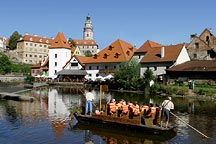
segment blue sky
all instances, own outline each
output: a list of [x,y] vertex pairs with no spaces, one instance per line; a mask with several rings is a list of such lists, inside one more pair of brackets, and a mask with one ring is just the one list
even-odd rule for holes
[[0,37],[10,37],[13,32],[16,31],[23,35],[26,31],[31,35],[36,34],[40,36],[55,37],[58,32],[63,32],[66,38],[81,39],[83,38],[83,28],[86,17],[89,13],[94,29],[94,39],[99,45],[100,50],[104,48],[117,39],[125,40],[138,48],[147,40],[151,40],[166,45],[181,43],[190,41],[190,35],[196,33],[199,35],[205,28],[211,28],[214,35],[216,32],[216,0],[182,0],[178,1],[172,0],[109,0],[79,0],[75,1],[71,0],[3,0],[1,4],[0,12],[1,16],[0,27]]

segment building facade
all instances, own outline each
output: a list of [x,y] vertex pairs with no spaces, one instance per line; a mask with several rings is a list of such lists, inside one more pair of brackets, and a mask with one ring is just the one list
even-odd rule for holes
[[17,42],[17,47],[15,51],[17,59],[21,62],[29,64],[34,64],[42,62],[47,56],[49,51],[49,47],[51,44],[53,40],[52,38],[40,37],[36,35],[28,35],[28,33],[24,33],[26,34],[20,38]]
[[56,76],[57,72],[58,72],[62,70],[66,63],[67,62],[70,60],[71,56],[71,48],[63,33],[59,32],[58,33],[53,41],[53,42],[49,48],[49,77],[52,78],[56,78],[57,74]]
[[192,34],[191,36],[191,40],[188,46],[187,45],[187,50],[192,61],[193,60],[215,60],[216,58],[216,38],[211,31],[212,30],[206,29],[200,34],[200,36],[195,35],[197,34]]
[[7,46],[8,42],[8,39],[4,37],[0,37],[0,51],[6,51]]

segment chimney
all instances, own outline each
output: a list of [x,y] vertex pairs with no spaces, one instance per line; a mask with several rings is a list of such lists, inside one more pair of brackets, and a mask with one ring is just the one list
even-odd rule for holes
[[164,47],[161,47],[161,58],[165,58],[164,57],[165,52]]

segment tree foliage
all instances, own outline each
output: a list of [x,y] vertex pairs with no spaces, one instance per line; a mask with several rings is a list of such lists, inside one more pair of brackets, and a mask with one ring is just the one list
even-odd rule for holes
[[72,38],[68,38],[70,39],[68,41],[71,46],[75,47],[76,45],[76,44]]
[[21,39],[19,38],[23,36],[21,35],[16,31],[14,32],[13,33],[10,37],[9,40],[9,49],[12,50],[16,49],[17,44],[17,40]]
[[90,50],[86,50],[88,51],[85,51],[85,55],[86,57],[90,57],[93,56]]
[[144,81],[147,88],[151,87],[150,86],[150,81],[153,80],[154,80],[154,76],[152,70],[150,69],[146,69],[146,71],[144,73],[144,78],[145,80]]
[[144,86],[144,79],[140,77],[140,66],[138,62],[134,59],[132,59],[132,60],[128,62],[124,62],[120,64],[118,68],[117,68],[115,72],[115,76],[114,80],[117,82],[119,87],[130,90],[142,90]]
[[25,75],[29,75],[31,72],[31,65],[27,64],[19,63],[12,63],[7,55],[6,55],[2,52],[0,52],[0,74],[16,73]]
[[11,62],[8,56],[6,55],[2,52],[0,52],[0,74],[5,74],[10,72],[11,70]]

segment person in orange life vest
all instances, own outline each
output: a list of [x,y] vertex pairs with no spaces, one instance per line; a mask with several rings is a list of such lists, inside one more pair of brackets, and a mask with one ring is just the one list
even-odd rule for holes
[[162,104],[162,108],[161,121],[161,126],[162,128],[162,123],[165,117],[166,117],[166,123],[165,128],[169,127],[168,126],[169,121],[170,117],[169,114],[171,109],[172,111],[174,109],[174,105],[172,101],[170,100],[173,98],[169,97],[167,98],[169,99],[164,100]]
[[92,92],[90,91],[92,91],[90,87],[88,91],[85,95],[86,99],[86,105],[85,114],[88,114],[88,109],[90,112],[91,115],[92,113],[92,101],[94,100],[94,96]]
[[137,102],[136,101],[133,108],[133,112],[134,116],[138,116],[140,113],[140,108]]
[[145,112],[141,117],[141,123],[145,125],[145,118],[150,118],[152,116],[152,112],[151,107],[152,109],[153,105],[151,102],[150,105],[147,111],[146,110],[146,114]]
[[110,112],[109,110],[110,114],[116,113],[116,103],[115,99],[112,99],[110,103],[109,102]]
[[122,114],[127,114],[128,112],[128,106],[124,100],[121,107],[122,107]]

